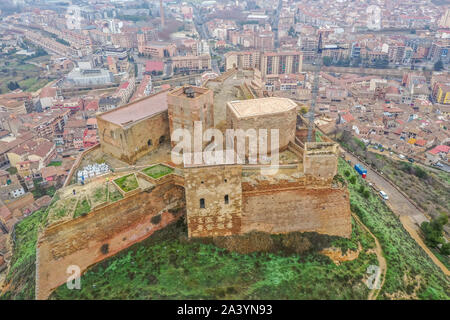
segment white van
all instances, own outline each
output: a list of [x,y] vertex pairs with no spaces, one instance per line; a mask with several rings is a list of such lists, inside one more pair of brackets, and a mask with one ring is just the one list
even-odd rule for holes
[[387,194],[383,191],[380,191],[379,193],[384,200],[388,200],[389,198]]

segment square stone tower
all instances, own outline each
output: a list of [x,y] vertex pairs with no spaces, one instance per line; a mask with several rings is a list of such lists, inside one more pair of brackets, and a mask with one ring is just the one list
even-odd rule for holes
[[[171,134],[178,129],[187,129],[191,134],[192,139],[194,136],[194,123],[199,120],[202,124],[203,133],[210,128],[214,128],[214,124],[213,93],[210,89],[191,86],[185,86],[173,90],[168,93],[168,112],[170,132]],[[203,149],[207,144],[208,143],[203,143]],[[176,143],[172,142],[173,147]]]
[[242,186],[241,182],[242,174],[242,167],[239,165],[219,165],[217,166],[185,166],[184,174],[185,178],[185,186],[186,204],[188,228],[188,237],[194,237],[227,236],[241,233],[242,201]]

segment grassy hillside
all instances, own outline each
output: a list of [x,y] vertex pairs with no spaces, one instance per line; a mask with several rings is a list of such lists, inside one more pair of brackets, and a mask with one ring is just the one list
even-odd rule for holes
[[380,242],[388,264],[386,279],[379,298],[409,298],[432,299],[449,299],[450,289],[450,284],[449,280],[410,236],[403,227],[400,221],[380,198],[372,192],[367,200],[360,191],[362,186],[369,190],[365,181],[358,176],[346,161],[339,159],[339,172],[350,171],[356,178],[356,183],[349,183],[350,198],[352,210],[358,215],[366,226],[373,232]]
[[27,300],[35,298],[35,272],[36,250],[36,245],[39,226],[46,220],[47,214],[47,209],[40,209],[16,225],[15,230],[15,241],[11,267],[7,276],[7,282],[9,282],[9,286],[7,291],[0,299],[11,299],[20,300],[25,299]]
[[[375,255],[362,252],[358,259],[336,265],[327,257],[316,253],[319,248],[311,246],[311,250],[303,254],[290,253],[286,246],[281,246],[277,253],[262,252],[246,254],[230,253],[225,249],[197,240],[186,240],[186,225],[180,221],[156,233],[148,239],[93,267],[81,277],[82,290],[70,290],[63,284],[52,294],[51,299],[365,299],[369,291],[362,281],[368,266],[376,263]],[[321,247],[333,244],[345,248],[354,248],[359,241],[366,250],[373,247],[373,239],[355,225],[352,239],[347,240],[334,237],[323,237],[316,235],[317,243],[321,243]],[[269,236],[276,242],[282,243],[281,236]],[[304,242],[308,237],[304,236],[300,242]]]
[[[270,250],[249,254],[231,253],[212,240],[187,240],[186,224],[181,221],[155,233],[147,239],[94,266],[81,277],[82,290],[68,290],[64,284],[52,294],[51,299],[290,299],[366,299],[369,292],[363,281],[369,276],[366,272],[368,265],[377,264],[376,256],[369,250],[374,247],[373,240],[358,226],[353,223],[353,234],[351,239],[296,233],[286,236],[258,235],[271,243]],[[345,161],[339,160],[339,171],[344,175],[345,170],[352,173],[347,179],[355,182],[349,184],[351,208],[378,238],[383,249],[388,266],[385,282],[378,299],[402,298],[425,299],[449,299],[450,285],[449,281],[404,229],[401,223],[379,197],[370,190]],[[46,218],[46,211],[38,211],[17,225],[13,262],[8,278],[11,282],[9,290],[2,298],[11,299],[30,299],[34,298],[35,249],[38,227]],[[336,265],[327,257],[318,253],[324,247],[335,246],[344,249],[356,249],[358,242],[362,244],[363,250],[357,259]]]

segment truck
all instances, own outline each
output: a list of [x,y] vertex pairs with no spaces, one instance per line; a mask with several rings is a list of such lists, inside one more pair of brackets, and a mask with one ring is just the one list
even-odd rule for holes
[[354,167],[355,170],[360,174],[363,179],[365,179],[367,175],[367,170],[360,164],[356,164]]

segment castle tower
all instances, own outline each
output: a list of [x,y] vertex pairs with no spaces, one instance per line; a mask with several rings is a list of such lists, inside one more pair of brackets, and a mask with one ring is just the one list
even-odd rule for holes
[[[178,129],[187,129],[190,133],[193,138],[195,122],[201,122],[202,126],[202,130],[204,133],[207,129],[214,128],[213,92],[209,89],[200,87],[189,86],[187,85],[180,88],[175,89],[168,93],[167,99],[168,103],[168,110],[169,124],[171,136],[174,131]],[[208,143],[204,142],[202,147],[204,148]],[[172,142],[172,146],[176,146],[176,142]]]
[[161,29],[164,28],[165,24],[164,11],[163,5],[163,1],[161,0],[160,1],[160,8],[161,24]]
[[187,218],[188,226],[188,237],[228,236],[241,233],[242,205],[242,187],[241,183],[242,175],[242,167],[239,165],[221,165],[217,166],[189,166],[184,168]]

